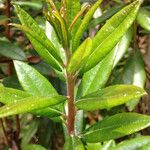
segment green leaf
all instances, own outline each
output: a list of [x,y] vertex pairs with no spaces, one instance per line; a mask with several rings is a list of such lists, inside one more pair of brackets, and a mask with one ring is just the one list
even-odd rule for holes
[[18,102],[16,101],[20,101],[20,99],[26,98],[32,96],[28,93],[20,90],[10,88],[2,87],[0,87],[0,102],[4,104],[8,104]]
[[59,96],[43,97],[37,97],[33,96],[31,97],[25,98],[12,104],[8,104],[2,107],[1,106],[0,113],[0,118],[1,118],[12,115],[21,114],[33,111],[34,113],[34,110],[41,109],[46,107],[51,106],[64,102],[66,99],[67,98],[63,96]]
[[73,51],[76,50],[80,43],[80,40],[83,35],[83,34],[87,28],[88,26],[89,21],[90,21],[93,16],[94,13],[99,6],[103,0],[98,0],[87,13],[82,21],[82,22],[77,31],[73,39],[73,41],[72,45]]
[[[20,90],[9,88],[4,87],[0,87],[0,102],[4,104],[12,104],[17,102],[22,101],[23,97],[24,98],[30,97],[33,96],[28,93]],[[39,110],[37,110],[33,112],[30,112],[36,115],[45,116],[49,117],[49,118],[58,116],[62,114],[63,113],[59,110],[62,110],[63,105],[59,105],[56,107],[50,107]]]
[[[119,78],[119,81],[118,81],[114,81],[118,84],[132,84],[137,86],[143,88],[145,87],[146,77],[145,66],[143,60],[139,51],[140,50],[135,50],[133,54],[129,57],[123,71],[122,72],[119,76],[117,76],[116,80]],[[126,104],[128,108],[130,111],[134,110],[140,99],[138,98],[139,99],[135,99],[131,101]]]
[[42,8],[42,3],[39,1],[31,2],[33,1],[27,2],[29,1],[18,1],[14,2],[11,2],[11,3],[16,5],[23,6],[32,7],[30,8],[38,10]]
[[84,96],[88,94],[96,91],[100,89],[105,85],[108,80],[111,73],[111,72],[118,62],[122,57],[125,52],[129,46],[130,41],[131,41],[132,36],[132,32],[130,29],[123,37],[113,50],[98,64],[93,68],[84,74],[79,87],[78,89],[77,96],[78,97]]
[[93,39],[93,52],[88,59],[87,63],[86,64],[83,69],[83,72],[85,72],[89,70],[95,66],[97,64],[112,50],[122,37],[127,31],[134,21],[138,11],[141,3],[141,0],[137,0],[124,8],[116,14],[110,19],[106,22],[106,23],[100,30]]
[[[22,25],[22,29],[20,25],[20,27],[21,29],[26,32],[28,37],[35,48],[35,49],[39,54],[44,59],[51,65],[55,68],[60,70],[60,66],[58,65],[59,63],[57,65],[53,65],[53,61],[56,63],[57,61],[62,62],[62,61],[57,51],[52,43],[47,37],[43,31],[34,20],[30,15],[18,6],[14,6],[17,14],[23,26]],[[48,62],[48,58],[53,60],[49,60]]]
[[[80,11],[81,7],[80,0],[72,0],[74,1],[70,0],[64,0],[66,11],[65,14],[66,12],[66,16],[65,20],[67,23],[68,28],[71,24],[77,13]],[[76,32],[79,25],[80,25],[81,19],[78,19],[76,23],[74,25],[71,32],[72,36],[73,37]]]
[[86,62],[86,61],[91,53],[92,44],[92,40],[89,38],[87,38],[79,47],[73,54],[71,58],[68,66],[67,69],[68,72],[73,74],[77,71],[82,68],[82,67]]
[[26,60],[26,57],[24,52],[22,51],[24,50],[22,50],[16,45],[8,41],[4,40],[0,40],[0,55],[13,59],[20,60]]
[[11,24],[11,25],[16,27],[22,30],[28,34],[29,35],[27,35],[35,49],[40,56],[51,66],[56,69],[60,71],[62,70],[62,67],[57,60],[53,57],[45,46],[47,45],[43,45],[47,43],[39,39],[37,35],[31,30],[27,27],[22,25],[16,24]]
[[108,10],[101,16],[92,20],[89,24],[88,28],[90,28],[95,27],[95,26],[100,24],[107,20],[108,19],[124,7],[122,6],[118,5],[120,6],[115,6],[112,8]]
[[141,8],[139,11],[137,18],[137,22],[138,22],[140,26],[149,31],[150,31],[150,11],[144,8]]
[[128,49],[130,45],[131,40],[132,42],[133,32],[133,28],[130,28],[127,33],[123,36],[119,43],[115,46],[115,49],[118,49],[117,52],[114,62],[113,67],[114,68],[121,59]]
[[77,137],[70,137],[65,143],[63,147],[63,150],[85,150],[84,146],[80,139]]
[[49,81],[36,70],[34,68],[23,62],[18,61],[14,61],[14,64],[18,78],[24,90],[33,95],[44,96],[48,96],[57,95],[57,93],[53,86],[51,85]]
[[32,121],[26,128],[22,130],[22,134],[20,135],[22,135],[21,140],[22,138],[21,143],[22,147],[24,147],[29,143],[32,138],[36,133],[38,129],[39,123],[39,121],[35,120],[36,121]]
[[149,126],[150,126],[150,117],[148,116],[135,113],[122,113],[109,117],[105,118],[101,121],[95,124],[89,128],[85,130],[83,134],[80,135],[81,138],[85,141],[91,143],[106,141],[112,139],[116,139],[133,133],[143,129]]
[[46,150],[46,148],[45,148],[40,145],[33,144],[29,144],[27,145],[21,149],[25,150]]
[[90,111],[100,109],[105,109],[120,105],[125,103],[136,98],[138,98],[147,93],[144,90],[144,89],[131,85],[113,85],[115,86],[110,86],[98,91],[87,95],[78,99],[76,103],[75,104],[78,109],[81,109]]
[[101,150],[102,146],[102,144],[100,143],[87,143],[86,149],[89,150]]
[[[25,63],[17,61],[14,61],[14,65],[17,73],[18,78],[24,90],[31,94],[31,95],[38,96],[51,96],[58,95],[58,94],[54,88],[47,79],[43,76],[36,70],[32,67]],[[56,115],[61,114],[62,106],[63,108],[62,104],[60,107],[59,104],[57,109],[57,107],[55,108],[51,107],[42,109],[43,110],[37,110],[34,114],[45,116],[45,115],[51,117],[51,116],[54,117]]]
[[144,136],[140,137],[124,141],[120,143],[115,147],[109,150],[128,150],[126,149],[133,150],[138,150],[136,149],[141,150],[148,150],[146,149],[141,149],[144,148],[146,145],[146,148],[149,143],[150,145],[150,136]]

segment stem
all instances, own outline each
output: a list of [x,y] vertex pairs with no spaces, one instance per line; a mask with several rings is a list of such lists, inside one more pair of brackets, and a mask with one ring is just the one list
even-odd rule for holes
[[20,122],[19,115],[16,115],[16,133],[17,141],[19,139],[20,129]]
[[71,135],[74,135],[74,126],[76,111],[74,103],[74,86],[75,80],[73,75],[69,74],[67,74],[67,89],[68,105],[68,109],[67,124],[68,133],[71,137]]
[[0,123],[3,131],[6,142],[9,147],[11,147],[10,143],[9,142],[7,133],[5,129],[4,124],[2,119],[0,119]]
[[7,19],[6,24],[6,29],[5,34],[8,39],[12,38],[11,37],[10,32],[10,28],[9,24],[10,22],[10,0],[6,0],[6,15]]

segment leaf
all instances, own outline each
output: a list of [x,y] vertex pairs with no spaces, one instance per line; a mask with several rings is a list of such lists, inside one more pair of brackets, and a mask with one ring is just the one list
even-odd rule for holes
[[[80,10],[81,9],[81,5],[79,0],[72,0],[74,1],[68,0],[64,0],[66,12],[64,13],[66,13],[65,20],[67,23],[68,28],[71,24],[76,15]],[[78,19],[74,25],[72,30],[71,33],[72,37],[73,37],[77,30],[77,29],[81,22],[81,19]]]
[[22,101],[17,101],[17,102],[12,104],[8,104],[2,107],[1,106],[0,113],[0,118],[2,118],[8,116],[19,114],[21,114],[33,111],[39,109],[45,108],[46,107],[51,106],[64,102],[66,99],[67,98],[63,96],[59,96],[43,97],[39,97],[31,96],[33,97],[28,97],[21,100]]
[[[4,104],[12,104],[17,102],[22,101],[23,98],[27,98],[33,96],[28,93],[20,90],[9,88],[4,87],[0,87],[0,102]],[[63,113],[59,110],[62,110],[63,105],[59,105],[55,108],[54,106],[50,108],[50,107],[39,110],[37,110],[33,112],[30,112],[36,115],[45,116],[49,117],[49,118],[58,116],[62,114]]]
[[75,104],[78,109],[81,109],[90,111],[100,109],[106,109],[123,104],[133,99],[141,97],[143,95],[147,93],[144,90],[144,89],[134,86],[130,85],[113,85],[115,86],[110,86],[98,91],[87,95],[77,100]]
[[[58,94],[54,88],[46,78],[40,74],[40,73],[30,66],[22,62],[16,61],[14,61],[14,65],[17,73],[18,78],[24,90],[31,94],[31,95],[40,96],[51,96],[58,95]],[[41,110],[37,110],[34,114],[41,115],[43,116],[44,115],[51,117],[51,116],[53,117],[61,114],[62,106],[63,108],[62,104],[60,107],[58,104],[58,108],[48,107],[50,108],[45,108]]]
[[27,2],[29,1],[18,1],[14,2],[10,2],[15,5],[24,6],[31,7],[33,9],[38,10],[42,8],[42,3],[39,1],[31,2],[33,1]]
[[16,45],[8,41],[4,40],[0,40],[0,55],[13,59],[20,60],[26,60],[26,56],[24,52],[22,51],[24,50],[22,50]]
[[40,56],[51,66],[56,69],[60,71],[62,70],[62,67],[56,59],[52,56],[43,43],[46,44],[46,42],[41,43],[41,41],[35,33],[34,35],[34,32],[27,27],[22,25],[16,24],[11,24],[11,25],[16,27],[22,30],[28,34],[29,35],[27,35],[35,49]]
[[112,8],[108,10],[101,16],[92,20],[89,24],[88,28],[90,28],[95,27],[95,26],[100,24],[107,20],[108,19],[124,7],[122,6],[118,5],[120,6],[115,6]]
[[89,150],[101,150],[102,146],[102,144],[100,143],[87,143],[86,149]]
[[85,150],[85,149],[82,142],[81,141],[78,137],[70,137],[65,143],[63,147],[63,150]]
[[112,139],[116,139],[133,133],[143,129],[149,126],[150,126],[150,117],[148,116],[135,113],[121,113],[110,117],[105,118],[101,121],[95,124],[89,128],[85,130],[83,134],[80,135],[81,138],[85,141],[91,143],[106,141]]
[[73,39],[73,41],[72,45],[73,51],[76,50],[79,45],[81,37],[83,36],[83,34],[87,28],[88,26],[89,21],[90,21],[93,16],[94,13],[99,6],[103,0],[98,0],[87,13],[82,21],[81,25],[79,27]]
[[27,145],[21,149],[25,150],[46,150],[46,148],[45,148],[40,145],[33,144],[29,144]]
[[82,68],[82,67],[86,62],[86,61],[88,58],[91,52],[92,44],[92,40],[89,38],[87,38],[79,47],[73,54],[68,65],[67,70],[68,72],[73,74],[81,68]]
[[[26,32],[28,37],[35,48],[35,49],[39,54],[44,59],[51,65],[55,68],[60,70],[60,68],[59,63],[54,65],[52,64],[57,62],[57,60],[61,63],[62,61],[51,41],[49,40],[43,31],[34,20],[30,15],[18,6],[14,6],[17,14],[23,26],[20,26],[20,28]],[[48,62],[48,58],[53,60],[49,60]]]
[[[146,74],[143,60],[139,51],[140,50],[135,50],[135,51],[128,59],[123,71],[123,72],[117,77],[121,79],[118,81],[117,80],[117,84],[132,84],[140,87],[143,88],[145,87],[146,78]],[[134,110],[140,99],[138,98],[139,99],[135,99],[127,103],[127,106],[130,111]]]
[[150,11],[144,8],[141,8],[139,11],[138,15],[137,16],[137,22],[138,22],[140,26],[149,31],[150,31]]
[[24,90],[31,94],[32,95],[44,96],[48,96],[57,95],[57,93],[53,86],[52,86],[48,80],[37,71],[33,68],[27,64],[19,61],[14,61],[14,64],[18,78]]
[[22,139],[21,143],[22,147],[25,147],[30,141],[37,131],[38,130],[39,122],[40,121],[34,120],[36,121],[32,121],[24,130],[23,132],[22,130],[22,138],[20,139]]
[[[136,149],[141,150],[142,150],[143,146],[144,147],[148,145],[149,143],[150,145],[150,136],[143,136],[136,138],[127,140],[120,143],[115,147],[109,150],[128,150],[126,149],[134,150],[138,150]],[[144,150],[145,150],[147,149],[143,149]]]
[[125,53],[128,49],[130,45],[131,40],[132,42],[133,32],[133,28],[130,28],[127,33],[123,36],[119,43],[115,46],[115,49],[118,49],[117,52],[114,62],[113,67],[114,68],[121,59]]
[[84,67],[82,72],[85,72],[89,70],[95,66],[97,64],[112,50],[122,37],[125,34],[132,24],[136,16],[140,6],[141,2],[141,0],[137,0],[124,8],[107,21],[107,22],[100,30],[93,39],[93,52],[88,59],[88,60],[85,66]]
[[99,63],[93,68],[84,74],[78,89],[77,93],[77,97],[79,97],[84,96],[88,94],[96,91],[104,87],[110,76],[111,72],[118,62],[122,57],[125,52],[129,46],[130,41],[131,41],[132,36],[132,32],[130,29],[123,37],[120,41],[110,53]]
[[16,101],[20,101],[20,99],[26,98],[32,96],[28,93],[20,90],[10,88],[2,87],[0,87],[0,102],[4,104],[8,104],[18,102]]

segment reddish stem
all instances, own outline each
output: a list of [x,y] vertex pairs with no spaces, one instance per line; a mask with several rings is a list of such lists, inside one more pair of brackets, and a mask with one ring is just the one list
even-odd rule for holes
[[11,16],[10,11],[10,0],[6,0],[6,15],[7,19],[6,24],[6,29],[5,34],[8,39],[12,38],[11,37],[10,32],[10,25],[9,27],[10,19],[10,14]]
[[76,111],[74,103],[74,84],[75,80],[73,76],[69,74],[67,74],[67,89],[68,105],[68,109],[67,124],[68,134],[70,135],[74,135],[74,127],[75,117]]

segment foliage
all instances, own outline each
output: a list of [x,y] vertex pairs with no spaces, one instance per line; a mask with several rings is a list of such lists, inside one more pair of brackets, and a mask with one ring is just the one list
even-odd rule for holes
[[[42,2],[35,3],[35,1],[29,2],[13,2],[13,7],[19,19],[21,24],[18,24],[18,20],[15,20],[10,24],[15,31],[22,30],[25,34],[31,43],[35,52],[31,50],[26,51],[22,51],[23,46],[12,43],[5,39],[0,38],[0,55],[4,56],[10,60],[13,60],[13,65],[17,78],[16,86],[6,83],[3,79],[3,84],[0,88],[0,102],[2,103],[0,111],[1,122],[3,123],[3,118],[15,115],[20,116],[20,123],[21,127],[28,126],[28,131],[24,131],[20,136],[21,140],[17,137],[16,143],[17,147],[21,147],[25,150],[31,149],[40,150],[48,149],[49,145],[47,144],[53,136],[51,132],[55,133],[56,138],[51,141],[55,141],[59,139],[56,132],[57,125],[59,126],[58,130],[65,135],[65,142],[62,142],[61,149],[66,150],[74,150],[95,149],[104,150],[145,149],[149,148],[149,136],[143,136],[136,138],[126,140],[118,144],[117,139],[123,138],[144,129],[150,126],[150,116],[133,112],[128,112],[121,108],[126,108],[130,111],[134,110],[139,101],[142,96],[147,94],[144,89],[146,78],[142,57],[137,46],[136,36],[137,26],[140,25],[146,32],[150,32],[150,13],[148,9],[142,6],[143,0],[136,0],[129,4],[117,6],[106,12],[101,16],[94,18],[95,13],[103,4],[103,0],[97,0],[93,5],[89,6],[88,4],[82,7],[82,3],[78,0],[71,1],[69,0],[56,1],[55,3],[51,0],[45,0],[45,7],[43,12],[44,16],[41,25],[28,12],[28,8],[31,7],[36,11],[42,8]],[[34,134],[39,131],[44,119],[45,133],[40,135],[44,142],[40,141],[39,145],[32,142]],[[85,116],[95,111],[102,117],[91,124],[85,121]],[[127,63],[121,70],[117,68],[125,53],[132,54],[127,59],[122,59]],[[94,36],[87,35],[90,29],[99,26],[97,31]],[[29,123],[23,118],[30,114],[33,117]],[[43,65],[40,65],[38,70],[34,63],[41,60]],[[119,112],[108,114],[116,108]],[[8,146],[12,148],[13,144],[8,142]],[[31,54],[35,56],[31,60],[29,57]],[[41,28],[45,22],[47,27]],[[49,78],[50,70],[53,78]],[[134,41],[133,46],[131,46],[132,38]],[[128,47],[132,48],[131,53]],[[51,146],[53,150],[54,143]],[[11,82],[11,78],[7,81]],[[2,72],[4,70],[2,65]],[[46,71],[42,72],[45,68]],[[54,132],[52,128],[55,128]]]

